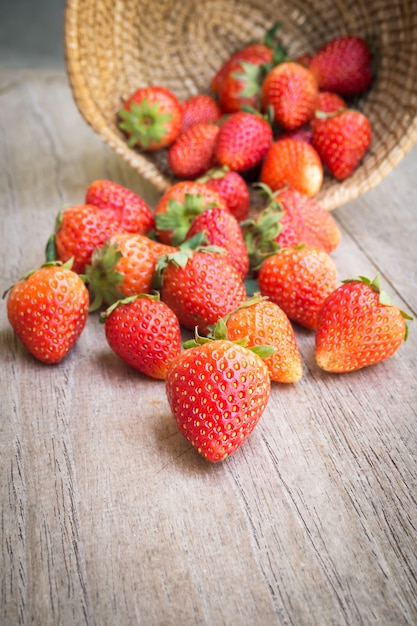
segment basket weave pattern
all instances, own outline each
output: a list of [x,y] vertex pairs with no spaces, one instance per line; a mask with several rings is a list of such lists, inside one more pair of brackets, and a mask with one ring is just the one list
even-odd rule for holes
[[355,34],[371,38],[378,59],[377,74],[371,89],[353,104],[370,118],[373,135],[371,147],[359,168],[342,184],[327,177],[316,199],[329,210],[351,200],[375,186],[392,171],[417,140],[417,2],[411,0],[195,0],[67,0],[64,32],[66,65],[70,84],[76,104],[87,123],[128,163],[162,192],[174,181],[167,163],[166,150],[155,155],[128,148],[124,134],[117,127],[117,113],[124,101],[135,89],[152,84],[162,85],[170,89],[182,100],[198,92],[207,92],[211,78],[229,54],[249,41],[262,40],[266,30],[276,22],[281,22],[280,37],[291,58],[314,51],[336,35]]

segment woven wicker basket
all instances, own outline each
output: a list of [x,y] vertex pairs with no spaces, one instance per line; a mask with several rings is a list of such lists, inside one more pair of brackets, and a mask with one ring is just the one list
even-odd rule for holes
[[123,0],[67,0],[64,35],[67,70],[74,98],[83,117],[102,138],[108,144],[135,169],[162,192],[174,181],[167,165],[166,150],[156,154],[147,154],[128,147],[124,136],[117,126],[117,111],[131,92],[144,85],[157,84],[169,87],[181,100],[198,92],[206,92],[211,78],[229,53],[251,40],[261,40],[266,30],[277,21],[281,23],[280,36],[291,57],[315,50],[334,35],[355,34],[372,37],[379,63],[377,77],[370,91],[353,104],[370,117],[373,133],[371,149],[356,172],[341,184],[327,177],[317,198],[328,210],[351,200],[375,186],[392,171],[417,140],[417,0]]

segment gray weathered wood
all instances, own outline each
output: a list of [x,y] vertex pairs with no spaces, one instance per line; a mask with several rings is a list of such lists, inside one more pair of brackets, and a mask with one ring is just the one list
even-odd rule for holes
[[[6,625],[121,625],[287,625],[300,626],[411,625],[417,623],[417,483],[416,468],[417,332],[412,322],[409,341],[387,362],[341,377],[321,372],[314,364],[314,336],[296,328],[304,363],[304,377],[293,386],[273,385],[270,403],[258,427],[237,453],[222,464],[210,465],[197,455],[179,433],[167,405],[163,382],[153,381],[129,369],[109,349],[95,314],[73,350],[58,367],[36,363],[13,336],[3,304],[0,311],[1,406],[0,427],[0,623]],[[28,270],[42,262],[44,246],[60,206],[82,202],[85,189],[95,178],[110,178],[133,189],[154,206],[158,194],[103,144],[85,123],[74,106],[64,73],[58,71],[0,73],[1,292]],[[378,188],[334,212],[344,235],[339,249],[333,254],[341,279],[358,274],[373,276],[377,271],[395,301],[415,317],[417,313],[417,189],[416,148]]]

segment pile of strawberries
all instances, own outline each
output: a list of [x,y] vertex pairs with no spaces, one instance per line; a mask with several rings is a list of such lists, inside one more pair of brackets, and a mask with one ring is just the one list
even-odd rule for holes
[[[8,318],[17,336],[34,356],[44,363],[58,363],[69,352],[85,327],[89,312],[99,310],[109,347],[131,367],[152,378],[165,380],[167,397],[180,431],[207,460],[220,461],[234,452],[256,426],[268,402],[272,383],[297,383],[304,372],[293,326],[299,324],[315,333],[315,356],[318,367],[330,372],[350,372],[392,356],[406,338],[408,315],[392,304],[376,279],[356,278],[337,286],[336,267],[330,255],[340,243],[341,233],[333,217],[314,198],[322,183],[324,167],[340,180],[352,172],[369,145],[371,133],[366,116],[348,108],[343,100],[368,88],[372,79],[371,57],[365,42],[356,36],[332,41],[311,57],[287,62],[280,46],[270,46],[275,28],[262,44],[252,44],[235,53],[214,76],[211,87],[216,97],[201,93],[182,103],[165,88],[154,86],[136,91],[118,114],[130,145],[146,150],[168,149],[169,163],[178,179],[161,197],[154,210],[130,190],[106,179],[94,181],[87,189],[83,203],[63,209],[57,216],[55,229],[46,245],[46,263],[21,279],[6,292]],[[250,184],[262,198],[264,207],[254,215],[250,209]],[[182,345],[181,329],[192,331],[194,337]]]

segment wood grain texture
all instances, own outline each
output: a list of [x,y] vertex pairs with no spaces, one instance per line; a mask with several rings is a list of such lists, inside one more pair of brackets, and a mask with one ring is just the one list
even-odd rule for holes
[[[208,464],[183,440],[169,411],[163,382],[153,381],[129,369],[109,350],[96,315],[91,315],[86,328],[72,352],[56,367],[37,363],[16,340],[8,324],[4,301],[0,311],[1,394],[0,399],[0,623],[6,625],[172,626],[213,625],[369,626],[413,625],[417,623],[417,341],[413,321],[408,342],[389,361],[349,375],[331,375],[319,370],[314,363],[314,336],[297,327],[296,331],[304,364],[304,377],[294,386],[273,385],[270,403],[258,427],[236,454],[222,464]],[[43,249],[60,206],[82,202],[86,186],[96,178],[110,178],[138,192],[153,206],[159,195],[102,143],[81,118],[71,97],[63,72],[0,72],[0,263],[2,292],[25,272],[43,261]],[[334,212],[343,232],[342,246],[333,254],[341,279],[360,274],[374,276],[377,271],[396,303],[417,317],[417,267],[415,207],[417,203],[416,148],[378,188]]]

